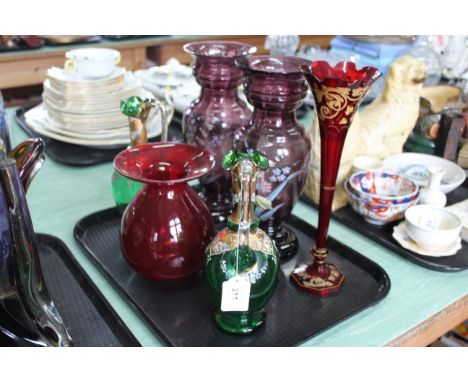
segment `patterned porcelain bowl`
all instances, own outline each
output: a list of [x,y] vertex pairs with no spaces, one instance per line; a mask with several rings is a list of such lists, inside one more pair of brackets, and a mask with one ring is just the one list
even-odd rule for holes
[[356,195],[347,181],[344,185],[349,197],[350,203],[354,211],[363,217],[368,223],[379,225],[383,225],[403,218],[406,210],[410,207],[417,204],[419,199],[419,194],[417,193],[414,199],[404,203],[396,203],[398,204],[388,203],[384,204],[368,201]]
[[416,183],[405,177],[394,173],[378,170],[368,170],[355,173],[349,179],[349,189],[358,197],[368,202],[385,205],[390,204],[402,204],[412,202],[419,194],[419,188]]

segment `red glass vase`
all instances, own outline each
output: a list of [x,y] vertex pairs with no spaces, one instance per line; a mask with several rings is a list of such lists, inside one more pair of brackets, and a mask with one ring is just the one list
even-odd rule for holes
[[380,77],[381,73],[375,67],[364,67],[358,70],[353,62],[339,62],[334,68],[324,61],[312,62],[310,67],[305,65],[301,68],[311,88],[315,100],[316,110],[319,122],[321,141],[321,174],[320,185],[319,218],[316,246],[312,251],[314,258],[313,263],[300,265],[292,272],[291,277],[298,287],[308,292],[323,295],[339,291],[345,277],[333,264],[325,262],[329,252],[327,246],[327,238],[337,174],[344,144],[348,129],[361,102],[374,82]]
[[310,63],[302,58],[279,56],[255,56],[236,60],[237,65],[244,70],[246,76],[244,85],[247,98],[254,107],[253,116],[248,126],[240,131],[239,150],[244,151],[258,150],[266,154],[270,162],[270,168],[259,175],[257,182],[257,194],[267,199],[271,204],[271,209],[264,210],[257,206],[256,211],[262,227],[275,242],[281,259],[294,255],[299,247],[295,233],[283,225],[284,219],[288,216],[303,190],[308,175],[311,143],[309,139],[304,133],[304,128],[296,119],[295,110],[301,106],[308,90],[308,85],[299,66]]
[[121,244],[125,259],[138,273],[148,278],[156,280],[175,280],[187,277],[197,272],[201,267],[205,249],[214,236],[214,226],[209,210],[197,193],[189,186],[187,182],[207,174],[214,167],[214,157],[207,151],[193,145],[169,143],[151,143],[122,151],[114,158],[114,168],[125,177],[143,183],[143,187],[126,209],[122,219],[121,230]]
[[243,71],[235,66],[235,59],[255,53],[256,48],[247,44],[223,41],[207,41],[186,44],[183,49],[193,57],[193,71],[197,81],[201,86],[201,94],[184,113],[182,123],[183,129],[187,143],[207,149],[215,158],[216,164],[213,170],[206,176],[200,179],[203,189],[204,199],[216,223],[225,223],[232,210],[231,179],[230,173],[223,170],[221,164],[223,156],[232,149],[236,131],[241,127],[247,125],[252,115],[246,103],[239,98],[237,89],[243,79]]

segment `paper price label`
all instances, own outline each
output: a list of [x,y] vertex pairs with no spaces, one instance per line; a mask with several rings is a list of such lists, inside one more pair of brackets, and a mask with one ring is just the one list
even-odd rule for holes
[[249,307],[250,289],[251,286],[249,281],[245,278],[240,276],[236,276],[224,282],[222,288],[221,311],[227,312],[230,311],[247,311]]

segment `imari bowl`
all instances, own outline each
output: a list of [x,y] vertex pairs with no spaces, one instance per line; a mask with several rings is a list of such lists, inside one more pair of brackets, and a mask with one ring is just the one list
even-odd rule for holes
[[356,195],[350,186],[348,181],[344,185],[348,195],[351,206],[355,212],[363,217],[369,223],[377,225],[382,225],[397,221],[403,218],[406,210],[410,207],[416,205],[419,200],[419,193],[417,193],[415,198],[407,202],[394,204],[392,203],[388,203],[384,204],[366,200]]
[[419,188],[416,183],[405,177],[394,173],[378,170],[368,170],[355,173],[349,179],[350,191],[360,198],[367,202],[386,205],[391,204],[395,205],[409,203],[418,197],[419,193]]

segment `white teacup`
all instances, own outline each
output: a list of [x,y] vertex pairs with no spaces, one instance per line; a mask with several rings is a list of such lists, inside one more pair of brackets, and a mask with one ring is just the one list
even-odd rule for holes
[[383,162],[379,159],[374,157],[364,156],[357,156],[353,161],[351,172],[353,174],[357,172],[371,170],[379,170],[383,168]]
[[451,244],[457,239],[460,234],[462,226],[460,218],[455,214],[445,209],[428,205],[417,205],[407,209],[405,213],[405,224],[407,232],[411,239],[417,243],[421,248],[429,250],[436,250]]
[[121,56],[119,51],[113,49],[101,48],[85,48],[81,49],[77,49],[66,52],[65,56],[67,59],[64,65],[64,70],[71,73],[77,72],[81,76],[85,78],[92,78],[90,79],[105,77],[111,74],[115,69],[115,67],[121,62]]

